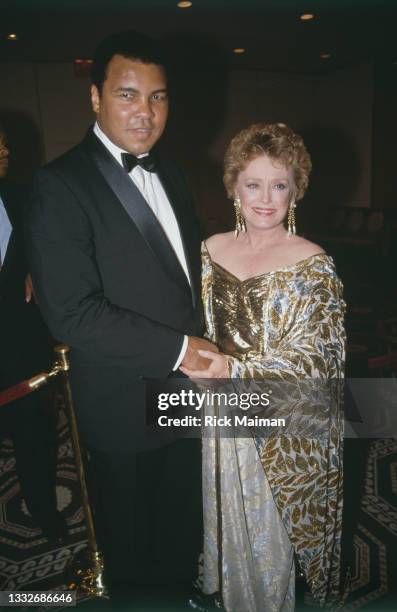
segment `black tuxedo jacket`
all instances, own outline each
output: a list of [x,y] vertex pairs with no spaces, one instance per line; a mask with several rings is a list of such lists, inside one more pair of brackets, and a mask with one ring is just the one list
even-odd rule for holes
[[27,188],[13,184],[4,179],[0,181],[0,195],[11,223],[12,229],[4,261],[0,271],[0,388],[4,389],[36,374],[48,368],[49,363],[48,346],[48,335],[37,308],[34,303],[27,304],[25,300],[25,279],[27,272],[27,268],[23,238],[22,220],[24,207],[26,203]]
[[127,174],[91,130],[82,143],[41,169],[35,181],[28,218],[27,247],[32,276],[41,311],[54,337],[71,346],[71,369],[72,387],[81,431],[89,448],[127,450],[132,447],[144,446],[145,378],[164,378],[169,376],[180,352],[184,335],[202,335],[202,322],[200,300],[200,235],[189,192],[182,174],[173,163],[160,159],[158,174],[176,215],[190,272],[191,287],[163,230],[144,199]]

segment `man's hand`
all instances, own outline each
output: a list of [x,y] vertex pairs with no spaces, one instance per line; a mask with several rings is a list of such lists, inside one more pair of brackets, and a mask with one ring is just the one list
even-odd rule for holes
[[189,369],[183,366],[180,367],[181,371],[190,378],[194,380],[199,378],[202,382],[205,379],[212,379],[219,378],[224,379],[229,378],[229,373],[227,360],[225,355],[211,351],[199,350],[199,353],[202,358],[207,358],[210,363],[209,367],[205,370],[202,369],[196,370]]
[[198,351],[210,351],[218,353],[218,348],[210,342],[201,338],[191,336],[188,339],[188,344],[186,352],[181,364],[181,366],[190,370],[206,370],[211,364],[211,360],[200,355]]
[[28,274],[25,279],[25,300],[27,303],[31,302],[33,296],[34,301],[37,303],[37,300],[34,291],[31,275],[29,274]]

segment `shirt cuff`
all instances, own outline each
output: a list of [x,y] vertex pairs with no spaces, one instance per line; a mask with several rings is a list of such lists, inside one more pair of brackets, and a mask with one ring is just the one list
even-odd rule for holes
[[185,335],[184,338],[181,350],[177,360],[173,368],[173,371],[176,371],[179,367],[185,355],[187,349],[188,343],[188,336]]

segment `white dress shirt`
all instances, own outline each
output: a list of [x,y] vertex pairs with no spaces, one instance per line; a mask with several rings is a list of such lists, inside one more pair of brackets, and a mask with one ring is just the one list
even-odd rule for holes
[[0,270],[2,266],[5,259],[7,249],[9,241],[12,231],[12,227],[1,197],[0,198]]
[[[174,212],[169,201],[162,185],[156,173],[150,172],[137,165],[130,171],[129,176],[148,204],[161,225],[186,275],[187,279],[190,285],[190,279],[185,255],[179,228]],[[97,123],[95,123],[94,132],[120,165],[123,166],[121,154],[126,152],[115,144],[106,136]],[[185,335],[180,353],[173,369],[177,370],[187,350],[188,339]]]

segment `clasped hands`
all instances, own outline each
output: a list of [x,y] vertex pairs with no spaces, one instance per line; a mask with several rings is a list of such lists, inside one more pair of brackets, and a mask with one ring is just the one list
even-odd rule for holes
[[179,369],[191,379],[214,378],[228,378],[229,376],[226,358],[225,355],[221,354],[216,346],[207,340],[192,336],[188,338],[188,344],[186,352]]

